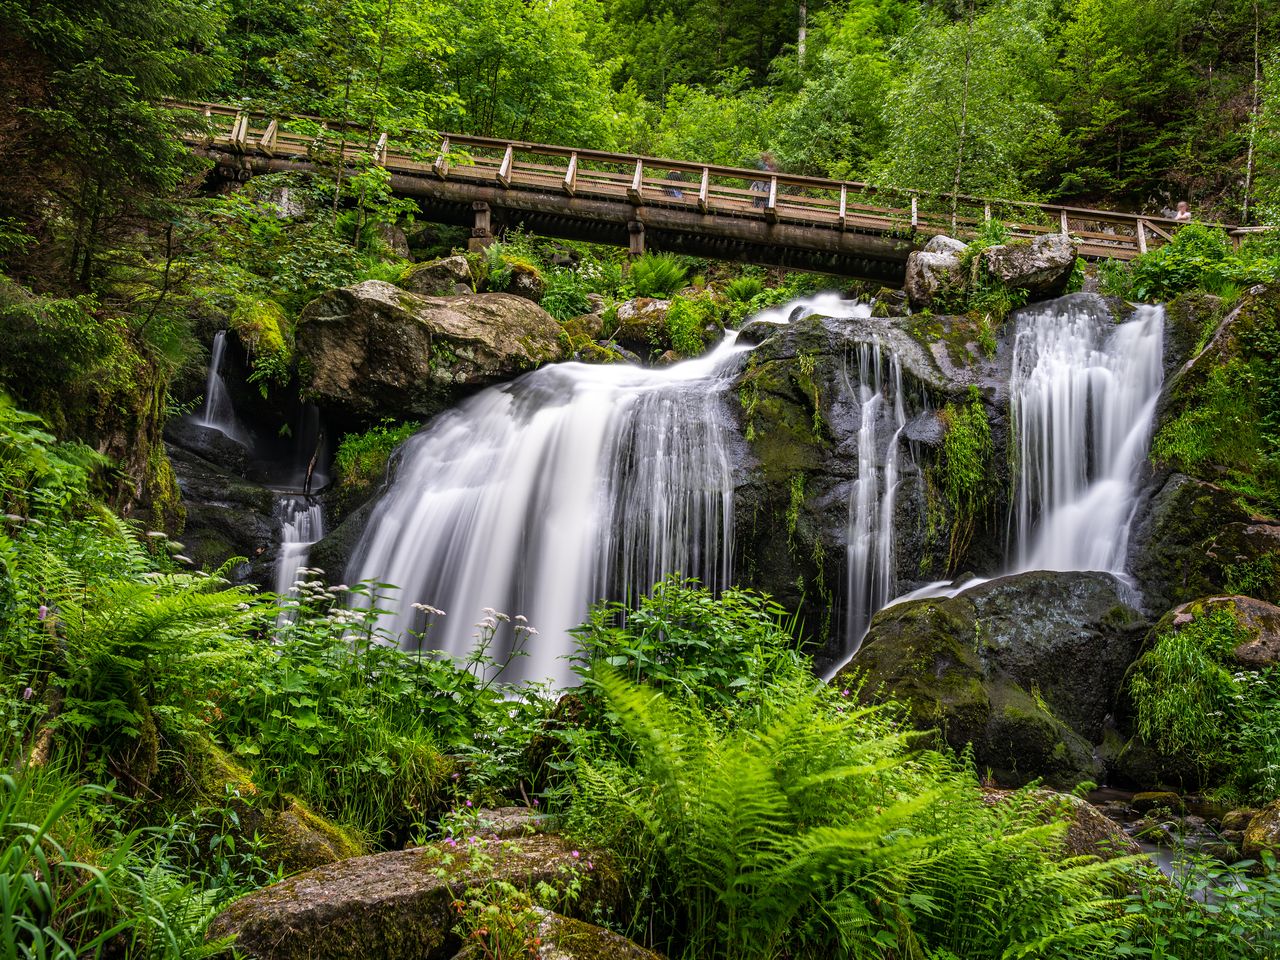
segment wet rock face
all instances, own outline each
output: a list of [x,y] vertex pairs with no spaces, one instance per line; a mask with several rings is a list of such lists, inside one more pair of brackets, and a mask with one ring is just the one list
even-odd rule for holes
[[[578,914],[617,906],[622,891],[614,868],[596,852],[575,849],[567,841],[551,835],[537,834],[516,839],[481,837],[451,846],[448,842],[345,860],[297,875],[242,898],[217,917],[208,929],[210,940],[234,936],[237,951],[255,960],[444,960],[454,955],[462,944],[455,928],[457,916],[453,903],[473,887],[488,887],[496,881],[531,890],[540,883],[562,885],[566,876],[574,872],[583,878],[578,898],[562,906]],[[473,861],[470,850],[479,851]]]
[[425,420],[467,394],[510,379],[539,366],[566,358],[559,324],[539,306],[524,298],[503,294],[425,298],[377,280],[327,292],[305,307],[297,328],[297,348],[304,390],[339,426],[358,428],[385,418]]
[[1129,565],[1149,608],[1158,612],[1203,596],[1246,587],[1251,596],[1276,604],[1280,601],[1280,525],[1257,518],[1239,507],[1238,496],[1218,486],[1177,473],[1168,474],[1137,517],[1131,535]]
[[978,768],[989,767],[1003,782],[1020,783],[1040,776],[1056,786],[1101,779],[1103,770],[1092,745],[1101,741],[1117,704],[1124,671],[1134,658],[1148,625],[1126,601],[1127,589],[1110,574],[1034,572],[996,579],[950,599],[921,599],[886,608],[875,617],[859,654],[832,682],[850,687],[865,677],[864,694],[871,696],[879,689],[908,705],[913,722],[922,729],[940,729],[945,740],[958,750],[972,743]]

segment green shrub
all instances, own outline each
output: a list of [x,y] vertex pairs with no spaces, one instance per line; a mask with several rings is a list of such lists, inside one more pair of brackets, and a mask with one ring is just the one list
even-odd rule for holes
[[1191,223],[1179,229],[1172,240],[1140,257],[1130,264],[1131,294],[1135,299],[1152,302],[1165,301],[1182,292],[1199,289],[1218,295],[1238,295],[1241,287],[1280,280],[1280,258],[1271,245],[1275,241],[1263,240],[1244,244],[1237,251],[1223,230],[1197,223]]
[[968,548],[975,530],[978,516],[990,501],[993,487],[990,474],[994,449],[991,438],[990,427],[980,393],[976,387],[970,387],[968,401],[964,403],[949,402],[938,414],[945,428],[940,459],[932,472],[945,503],[951,526],[949,554],[949,567],[953,569]]
[[579,272],[564,268],[552,268],[543,274],[545,288],[541,303],[542,307],[555,318],[562,322],[587,313],[590,309],[589,293],[593,292],[588,284]]
[[727,283],[725,287],[725,295],[729,300],[739,303],[746,303],[758,296],[764,291],[764,284],[760,277],[749,274],[737,277]]
[[682,357],[693,357],[702,354],[707,346],[706,331],[719,322],[719,310],[713,299],[705,294],[695,297],[676,296],[672,299],[665,318],[666,332],[672,348]]
[[646,253],[633,262],[626,282],[633,296],[641,297],[664,297],[674,293],[686,284],[687,270],[679,257],[666,253]]
[[334,458],[334,495],[335,507],[340,510],[349,509],[372,493],[384,478],[388,461],[393,451],[422,427],[418,422],[397,423],[386,418],[379,424],[360,434],[348,434],[343,437]]

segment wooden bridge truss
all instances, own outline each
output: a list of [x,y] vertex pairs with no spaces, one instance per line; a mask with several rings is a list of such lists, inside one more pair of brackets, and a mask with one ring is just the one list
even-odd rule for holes
[[[486,244],[498,226],[522,225],[537,234],[628,246],[634,254],[650,247],[705,256],[824,271],[900,283],[908,254],[937,233],[970,238],[993,216],[1005,222],[1016,239],[1065,232],[1077,240],[1082,257],[1128,261],[1170,240],[1180,224],[1170,219],[1057,205],[958,197],[952,214],[950,197],[879,188],[870,184],[448,133],[434,137],[426,151],[403,147],[389,136],[309,117],[275,117],[215,104],[170,104],[194,115],[184,140],[216,161],[218,176],[242,181],[256,174],[373,162],[387,169],[394,192],[415,198],[428,220],[470,227],[474,245]],[[1246,230],[1219,224],[1237,240]]]

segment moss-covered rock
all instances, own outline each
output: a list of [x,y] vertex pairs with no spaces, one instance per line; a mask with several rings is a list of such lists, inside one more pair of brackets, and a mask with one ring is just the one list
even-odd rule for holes
[[[539,944],[530,955],[538,960],[662,960],[659,955],[607,929],[540,908],[530,910],[533,929],[530,931]],[[479,944],[470,944],[458,953],[452,960],[490,960],[492,954]]]
[[1150,607],[1160,611],[1213,593],[1240,592],[1273,603],[1280,603],[1280,524],[1269,522],[1243,507],[1237,494],[1217,485],[1176,473],[1167,475],[1134,524],[1129,565]]
[[414,295],[381,281],[367,281],[323,294],[304,309],[297,328],[297,349],[304,393],[344,429],[367,427],[380,419],[425,420],[467,394],[568,356],[559,323],[530,300],[505,294],[431,298]]
[[1022,783],[1040,776],[1056,786],[1101,779],[1102,765],[1092,745],[1102,741],[1120,694],[1121,676],[1136,654],[1147,624],[1122,598],[1124,586],[1107,574],[1038,572],[991,580],[953,598],[917,600],[894,605],[877,614],[856,658],[837,675],[833,683],[860,687],[867,698],[891,697],[905,704],[915,727],[935,731],[956,750],[972,745],[976,762],[1005,782]]
[[251,771],[206,737],[187,733],[176,744],[179,761],[164,764],[160,774],[164,807],[183,816],[197,810],[223,811],[221,831],[230,835],[243,847],[258,837],[260,855],[291,873],[359,856],[368,852],[359,839],[308,808],[294,796],[269,794],[255,779]]
[[1252,817],[1245,828],[1241,851],[1246,858],[1256,858],[1264,851],[1269,851],[1280,856],[1280,799],[1259,811]]
[[577,898],[557,907],[576,914],[615,910],[624,896],[617,871],[603,853],[575,849],[567,840],[551,835],[537,834],[517,839],[472,838],[472,842],[439,844],[346,860],[312,870],[256,892],[236,902],[215,919],[209,929],[210,940],[234,936],[237,951],[255,960],[441,960],[450,957],[461,947],[454,901],[500,881],[529,891],[542,882],[562,889],[573,875],[582,879]]
[[409,292],[425,296],[448,296],[463,295],[473,291],[475,286],[470,262],[466,256],[456,255],[407,267],[397,284]]
[[[1044,819],[1056,818],[1065,821],[1067,826],[1062,853],[1066,857],[1095,856],[1104,859],[1140,854],[1141,848],[1120,826],[1087,801],[1074,795],[1045,790],[1034,790],[1029,794],[1032,799],[1044,805]],[[984,786],[981,791],[983,802],[989,806],[1017,801],[1024,796],[1025,791],[1013,791]]]

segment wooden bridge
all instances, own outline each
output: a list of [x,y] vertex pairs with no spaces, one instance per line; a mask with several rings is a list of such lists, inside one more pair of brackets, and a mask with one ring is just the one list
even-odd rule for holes
[[[276,117],[216,104],[170,104],[194,116],[183,138],[199,152],[216,160],[216,176],[237,181],[268,172],[304,171],[373,162],[387,169],[394,192],[416,199],[426,220],[470,227],[473,246],[485,245],[499,229],[520,226],[540,235],[626,246],[635,254],[649,247],[701,256],[828,272],[897,284],[902,280],[907,256],[934,235],[973,236],[985,220],[999,218],[1021,239],[1052,233],[1070,233],[1084,258],[1129,260],[1171,239],[1179,224],[1169,219],[1056,205],[959,197],[952,214],[952,197],[916,191],[889,190],[863,183],[446,133],[433,137],[425,150],[405,147],[384,133],[371,137],[368,130],[305,116]],[[1245,230],[1219,224],[1237,239]]]

